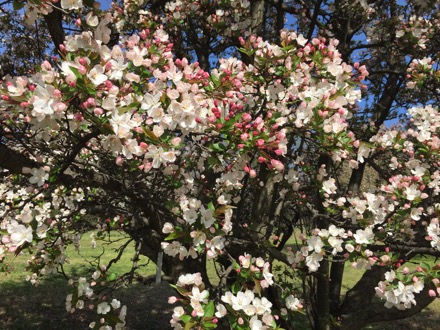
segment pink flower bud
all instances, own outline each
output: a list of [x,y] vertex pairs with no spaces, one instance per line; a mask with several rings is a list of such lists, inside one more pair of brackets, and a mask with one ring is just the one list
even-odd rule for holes
[[271,165],[277,170],[281,172],[282,171],[284,170],[284,164],[280,161],[273,159],[271,161]]
[[173,146],[177,146],[181,143],[181,139],[180,137],[176,137],[172,139],[171,142]]
[[252,116],[248,113],[244,113],[242,117],[243,121],[248,122],[250,122],[252,120]]
[[53,93],[54,97],[56,98],[60,98],[62,94],[60,90],[56,89],[55,89]]
[[78,71],[81,75],[85,75],[87,73],[87,69],[85,68],[86,67],[81,65],[78,69]]
[[98,116],[102,115],[104,113],[103,109],[96,107],[98,108],[94,108],[94,114]]
[[168,302],[169,304],[173,304],[179,300],[177,297],[173,296],[172,296],[168,298]]
[[121,166],[122,166],[122,165],[124,161],[122,157],[118,156],[116,159],[116,165]]

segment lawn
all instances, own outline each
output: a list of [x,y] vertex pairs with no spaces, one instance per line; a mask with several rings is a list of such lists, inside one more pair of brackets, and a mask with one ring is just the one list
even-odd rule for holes
[[[87,329],[88,325],[94,318],[94,314],[85,310],[69,314],[65,311],[65,298],[69,289],[65,280],[61,275],[50,275],[37,286],[32,285],[24,279],[26,275],[25,267],[28,256],[22,255],[8,261],[16,269],[10,274],[0,273],[0,329],[4,330],[21,329],[70,330]],[[173,306],[167,304],[167,298],[175,293],[166,282],[156,285],[148,286],[137,282],[128,287],[122,288],[115,292],[115,296],[128,306],[128,329],[139,329],[158,330],[167,329]],[[67,274],[83,275],[88,265],[84,258],[90,261],[101,255],[101,264],[107,264],[118,252],[114,249],[121,244],[113,243],[105,246],[105,254],[102,253],[102,244],[94,249],[91,248],[89,235],[84,235],[81,243],[82,247],[80,256],[73,248],[68,250],[68,254],[70,262],[65,269]],[[429,308],[419,315],[400,321],[369,326],[368,330],[431,329],[437,329],[440,312],[440,301],[436,300]],[[134,248],[130,245],[129,250],[117,264],[112,267],[114,272],[123,273],[132,265],[131,257],[134,253]],[[344,290],[348,289],[360,276],[360,272],[353,270],[347,263],[347,270],[344,275]],[[139,261],[141,275],[146,276],[155,274],[155,265],[144,258]],[[298,324],[298,329],[308,329],[307,324]],[[212,264],[209,273],[214,274]],[[124,239],[120,236],[114,236],[115,239]]]

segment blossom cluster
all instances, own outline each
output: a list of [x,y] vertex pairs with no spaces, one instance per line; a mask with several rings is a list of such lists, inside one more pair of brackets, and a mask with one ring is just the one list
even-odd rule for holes
[[196,32],[199,35],[203,33],[216,34],[224,37],[241,36],[246,34],[246,29],[250,24],[251,17],[249,16],[250,0],[234,0],[222,1],[202,2],[186,0],[173,0],[166,3],[165,8],[168,12],[168,15],[163,22],[170,25],[170,30],[177,29],[181,29],[186,27],[186,25],[191,26],[191,20],[199,16],[207,18],[204,26],[199,26]]
[[440,78],[440,71],[434,69],[434,61],[428,57],[424,57],[426,58],[413,60],[410,64],[407,70],[407,80],[408,78],[407,86],[409,89],[420,88],[424,85],[424,82],[428,79],[432,77],[438,81]]
[[424,289],[424,284],[421,280],[420,282],[417,277],[413,277],[412,283],[406,285],[403,282],[396,279],[396,273],[392,270],[385,273],[385,281],[379,282],[378,287],[375,288],[377,296],[381,298],[386,300],[385,307],[390,308],[394,306],[399,309],[404,309],[411,308],[412,305],[416,305],[416,302],[414,294],[418,294]]
[[[427,45],[425,45],[431,36],[433,35],[434,29],[432,22],[422,17],[418,17],[414,15],[409,18],[409,20],[403,23],[401,28],[396,31],[396,38],[402,40],[407,43],[414,44],[418,47],[425,49]],[[403,21],[404,19],[402,16],[401,18]]]
[[[266,297],[262,296],[262,290],[274,284],[273,275],[270,271],[270,264],[259,257],[255,258],[246,254],[239,257],[239,261],[234,263],[234,270],[238,275],[238,279],[232,287],[232,291],[227,291],[220,297],[220,301],[214,305],[212,301],[208,301],[209,294],[205,287],[200,274],[188,274],[180,276],[175,287],[181,298],[170,297],[169,302],[173,303],[178,302],[184,305],[175,308],[171,322],[172,328],[183,329],[182,322],[187,327],[195,327],[200,326],[204,328],[215,327],[221,318],[228,318],[233,328],[268,329],[276,329],[276,321],[279,316],[273,313],[272,304]],[[286,299],[286,310],[296,311],[302,308],[300,301],[291,294]]]
[[125,328],[125,321],[127,310],[127,306],[122,306],[120,301],[116,299],[112,299],[109,303],[106,296],[97,294],[94,290],[99,291],[105,282],[105,269],[103,268],[94,272],[89,282],[84,276],[79,278],[76,286],[73,286],[76,283],[71,279],[69,284],[72,286],[72,293],[68,294],[66,298],[66,310],[70,313],[74,313],[76,309],[82,310],[86,307],[90,310],[95,310],[99,317],[100,318],[98,322],[92,322],[89,327],[93,329],[120,330]]

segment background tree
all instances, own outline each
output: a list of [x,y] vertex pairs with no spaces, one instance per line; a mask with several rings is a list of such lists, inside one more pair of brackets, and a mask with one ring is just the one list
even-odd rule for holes
[[24,75],[33,73],[35,69],[43,60],[48,59],[50,54],[47,50],[51,40],[44,25],[37,22],[31,26],[26,24],[20,14],[11,8],[7,8],[2,3],[0,13],[0,29],[2,37],[2,51],[0,57],[0,72],[2,77],[8,74],[13,75]]
[[[94,2],[26,3],[26,19],[33,26],[43,26],[35,36],[38,52],[24,56],[39,62],[47,48],[48,31],[54,43],[55,63],[44,62],[37,75],[28,79],[6,77],[2,89],[0,164],[4,170],[2,184],[4,248],[19,251],[27,248],[38,256],[31,268],[37,275],[61,269],[64,247],[78,239],[71,231],[82,233],[95,228],[125,231],[136,243],[136,251],[154,260],[165,249],[163,270],[169,280],[176,281],[184,297],[195,279],[181,282],[180,274],[199,272],[205,286],[212,287],[206,272],[206,258],[220,257],[222,284],[216,288],[219,301],[229,304],[227,285],[236,283],[233,295],[263,281],[263,294],[270,300],[274,311],[284,316],[279,321],[283,327],[291,328],[291,319],[286,309],[295,310],[304,307],[314,328],[358,328],[372,322],[402,318],[418,312],[432,302],[439,269],[421,265],[415,274],[399,268],[420,254],[438,256],[437,185],[437,109],[430,106],[438,100],[438,2],[356,1],[241,1],[158,1],[114,3],[107,11]],[[341,298],[344,265],[348,260],[368,268],[358,283]],[[282,291],[270,285],[270,270],[262,260],[284,262],[286,275],[300,282],[284,283]],[[29,72],[20,56],[2,70],[13,75]],[[365,174],[374,172],[382,180],[377,187],[362,188]],[[399,282],[418,301],[416,306],[410,297],[396,298]],[[243,252],[253,256],[258,271],[247,273],[249,259]],[[212,307],[203,298],[198,302],[206,315]],[[396,123],[400,118],[401,128],[388,131],[382,125]],[[287,241],[296,237],[297,245],[286,254]],[[193,319],[183,318],[183,322],[197,324],[197,307]],[[296,34],[278,32],[284,27],[293,28]],[[21,30],[8,29],[13,41]],[[412,284],[414,276],[421,279],[422,287]],[[238,55],[242,61],[218,59]],[[412,106],[418,106],[410,111],[412,122],[404,117]],[[373,300],[377,293],[389,303]],[[86,292],[79,288],[73,301]],[[258,323],[249,316],[246,326]],[[105,278],[104,270],[92,275]],[[362,103],[355,103],[362,91]],[[241,325],[228,320],[234,328]],[[25,4],[14,2],[16,9]],[[236,276],[232,269],[242,269]]]

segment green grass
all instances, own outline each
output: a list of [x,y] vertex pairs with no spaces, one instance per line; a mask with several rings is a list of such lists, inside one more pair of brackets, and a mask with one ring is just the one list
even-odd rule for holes
[[[61,274],[52,274],[42,278],[41,283],[36,286],[25,280],[28,273],[25,269],[29,256],[23,253],[16,257],[8,257],[8,262],[13,271],[9,273],[0,273],[0,329],[4,330],[11,329],[60,329],[66,330],[87,329],[89,322],[94,320],[95,315],[88,311],[79,311],[69,315],[65,308],[65,300],[69,288],[66,280]],[[69,263],[64,267],[66,274],[75,278],[85,275],[92,267],[90,262],[97,262],[101,265],[107,265],[109,261],[117,255],[117,247],[127,239],[120,235],[112,235],[115,242],[110,244],[99,241],[96,248],[91,248],[91,240],[87,233],[81,240],[81,253],[77,252],[73,247],[69,247],[67,251]],[[129,287],[119,289],[115,293],[115,297],[120,298],[124,303],[128,302],[130,321],[132,325],[131,329],[144,329],[145,320],[158,319],[160,323],[169,319],[169,315],[162,315],[164,311],[170,311],[166,301],[162,302],[156,301],[157,308],[147,308],[151,300],[148,296],[152,288],[135,282]],[[111,271],[122,274],[128,271],[133,263],[131,259],[134,255],[134,246],[130,245],[117,263],[112,266]],[[156,269],[155,265],[142,255],[138,264],[141,268],[137,271],[143,276],[155,275]],[[163,283],[162,290],[172,295],[173,291]],[[163,329],[160,325],[155,328],[153,324],[152,329]],[[152,313],[156,315],[148,315]]]
[[[0,273],[0,329],[4,330],[21,329],[69,330],[86,329],[91,321],[95,320],[94,313],[84,310],[69,314],[65,310],[65,298],[68,292],[66,280],[58,274],[47,276],[37,287],[24,280],[27,274],[25,267],[28,256],[23,254],[8,261],[15,270],[9,274]],[[167,305],[167,297],[175,294],[167,283],[162,283],[158,286],[148,286],[138,283],[115,291],[115,296],[128,306],[128,329],[136,329],[163,330],[168,323],[173,306]],[[90,266],[89,262],[99,260],[101,265],[105,265],[118,254],[116,248],[121,245],[121,241],[103,245],[100,241],[95,249],[91,248],[89,235],[85,234],[81,242],[81,255],[73,248],[69,248],[67,252],[70,263],[66,265],[65,270],[67,274],[77,277],[85,274]],[[399,321],[369,326],[368,330],[431,329],[437,329],[440,312],[440,301],[436,300],[430,307],[418,315]],[[113,271],[120,274],[125,273],[132,265],[131,259],[134,255],[134,247],[130,245],[120,261],[112,267]],[[362,276],[362,272],[353,268],[347,262],[344,277],[343,292],[347,291]],[[139,262],[141,276],[155,275],[156,266],[146,258],[142,256]],[[306,318],[299,315],[296,329],[303,330],[309,329]],[[208,272],[213,283],[217,283],[214,266],[211,261],[208,265]],[[114,234],[113,239],[125,239],[120,235]]]

